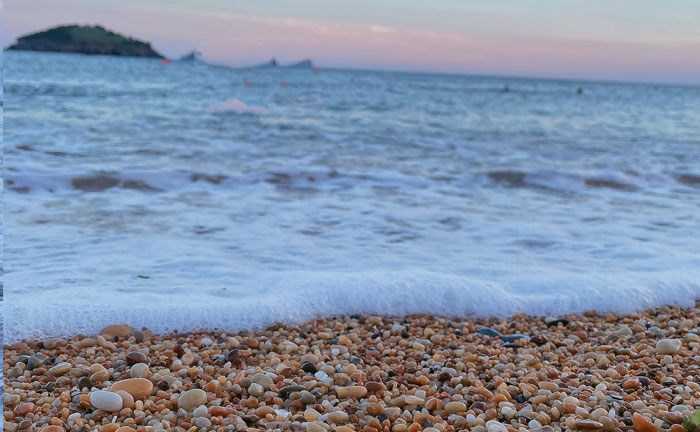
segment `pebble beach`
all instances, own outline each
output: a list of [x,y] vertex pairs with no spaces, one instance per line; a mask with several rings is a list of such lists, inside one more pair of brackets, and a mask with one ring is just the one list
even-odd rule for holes
[[108,326],[100,334],[25,341],[5,346],[3,364],[4,392],[4,430],[131,432],[186,431],[447,432],[458,431],[482,432],[592,430],[651,432],[661,430],[679,432],[700,403],[700,301],[692,308],[662,307],[631,315],[589,313],[548,318],[519,315],[506,319],[461,319],[422,315],[403,317],[357,315],[315,320],[298,325],[275,325],[262,331],[231,333],[220,331],[160,334],[123,325]]

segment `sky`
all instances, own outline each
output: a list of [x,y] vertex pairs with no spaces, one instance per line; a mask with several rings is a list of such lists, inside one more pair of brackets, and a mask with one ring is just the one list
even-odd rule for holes
[[20,35],[62,24],[100,24],[112,30],[151,42],[153,47],[169,57],[177,57],[198,48],[209,61],[236,66],[246,66],[264,62],[274,56],[282,63],[311,58],[319,67],[395,70],[537,77],[700,84],[700,1],[694,0],[400,0],[5,0],[3,7],[3,43],[6,47]]

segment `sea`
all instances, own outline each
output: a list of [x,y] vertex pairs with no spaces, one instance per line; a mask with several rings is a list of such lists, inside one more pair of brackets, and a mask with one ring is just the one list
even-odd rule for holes
[[700,295],[700,87],[692,86],[306,68],[234,69],[192,62],[54,53],[8,52],[4,53],[4,340],[95,333],[108,324],[125,323],[157,332],[207,329],[242,330],[345,314],[428,314],[455,317],[506,317],[521,313],[545,316],[589,311],[627,313],[666,304],[693,306]]

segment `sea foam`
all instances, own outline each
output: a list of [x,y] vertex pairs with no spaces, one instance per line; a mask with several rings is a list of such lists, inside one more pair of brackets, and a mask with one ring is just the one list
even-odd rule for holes
[[384,314],[391,315],[430,314],[464,319],[478,317],[506,317],[521,313],[544,316],[577,313],[588,311],[629,313],[664,304],[671,304],[691,307],[700,295],[699,274],[688,274],[681,278],[669,273],[664,281],[640,280],[639,275],[622,273],[600,277],[581,274],[562,274],[555,278],[517,276],[502,284],[463,276],[416,270],[355,273],[335,272],[288,272],[266,275],[247,275],[239,288],[233,291],[177,288],[162,287],[149,290],[150,281],[142,281],[126,293],[119,290],[111,292],[93,290],[89,287],[75,288],[63,295],[39,296],[16,294],[5,312],[5,340],[10,343],[28,337],[70,336],[78,333],[95,334],[103,327],[116,323],[125,323],[137,328],[144,326],[155,332],[219,329],[231,332],[247,329],[260,329],[275,323],[297,323],[321,317],[330,317],[348,314]]

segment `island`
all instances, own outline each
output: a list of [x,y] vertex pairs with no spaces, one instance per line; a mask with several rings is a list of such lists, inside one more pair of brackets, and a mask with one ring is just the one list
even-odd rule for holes
[[11,50],[17,50],[51,52],[81,53],[91,55],[105,55],[130,56],[156,58],[164,58],[164,56],[153,49],[149,43],[115,33],[100,26],[63,25],[46,30],[25,35],[18,38],[16,43],[6,49]]

